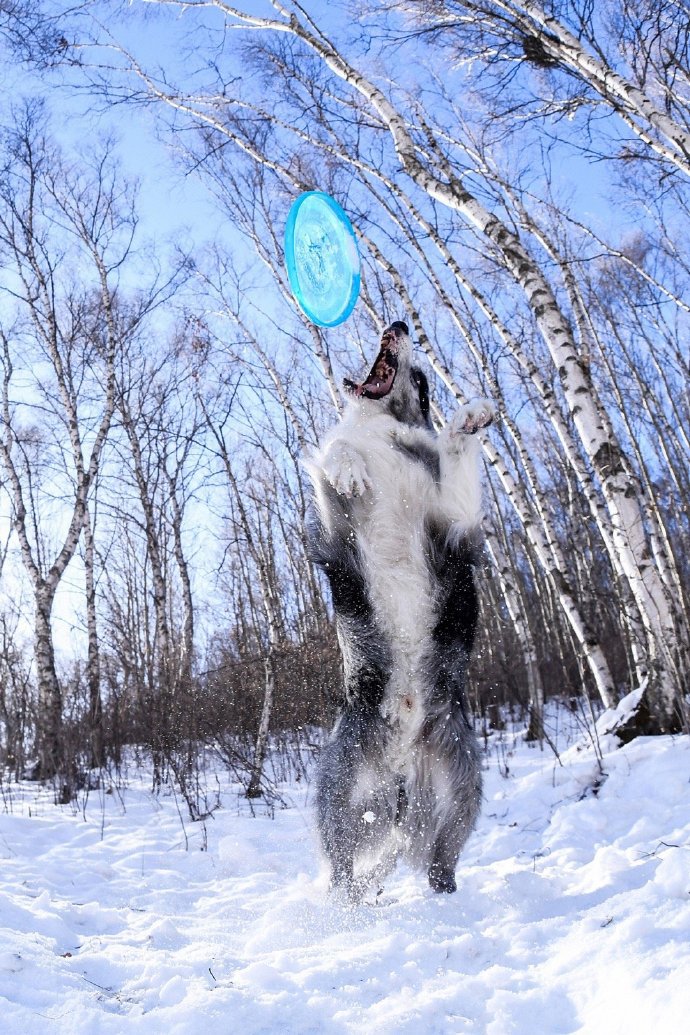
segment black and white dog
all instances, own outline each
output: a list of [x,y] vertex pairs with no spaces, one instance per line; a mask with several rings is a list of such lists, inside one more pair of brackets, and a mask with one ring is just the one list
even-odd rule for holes
[[477,430],[492,422],[494,404],[481,399],[459,409],[449,425],[437,437],[430,422],[428,381],[413,363],[407,325],[398,321],[385,331],[374,366],[363,384],[345,381],[350,397],[343,420],[328,433],[308,465],[314,486],[315,515],[310,537],[313,559],[322,567],[330,583],[345,676],[345,704],[320,761],[317,789],[317,816],[323,847],[331,865],[331,884],[356,901],[373,880],[381,880],[400,854],[427,872],[431,887],[437,892],[454,892],[457,858],[477,819],[482,794],[478,746],[465,709],[465,678],[478,615],[473,562],[481,515]]

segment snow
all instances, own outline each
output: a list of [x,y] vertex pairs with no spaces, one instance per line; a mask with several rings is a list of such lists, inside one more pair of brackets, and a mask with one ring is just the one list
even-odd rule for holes
[[180,801],[171,793],[153,796],[145,775],[133,770],[123,791],[91,794],[80,810],[53,806],[48,794],[28,785],[4,788],[5,813],[0,816],[0,1026],[7,1035],[144,1032],[189,1035],[284,1033],[485,1033],[489,1035],[591,1033],[610,1035],[685,1030],[690,1004],[690,737],[640,738],[619,749],[610,735],[603,739],[601,765],[590,738],[564,737],[563,716],[559,753],[526,744],[518,734],[491,737],[487,748],[485,802],[479,824],[460,861],[456,896],[434,896],[422,876],[401,868],[389,877],[378,903],[349,908],[327,897],[325,870],[317,852],[309,788],[303,782],[282,789],[289,808],[259,806],[256,816],[220,772],[222,806],[203,827],[185,820]]
[[[623,697],[614,708],[605,709],[595,723],[597,739],[600,741],[635,717],[646,690],[647,679],[641,686],[633,690]],[[613,746],[617,744],[614,739]]]

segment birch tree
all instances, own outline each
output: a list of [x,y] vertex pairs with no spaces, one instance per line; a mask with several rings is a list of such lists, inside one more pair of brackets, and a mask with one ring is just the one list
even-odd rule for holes
[[96,577],[96,556],[94,519],[87,500],[84,517],[83,534],[83,556],[85,583],[85,597],[87,640],[87,651],[86,672],[88,691],[88,723],[90,739],[90,768],[101,768],[106,762],[104,718],[101,679],[101,650],[98,627]]
[[[2,371],[2,410],[0,420],[0,455],[11,500],[13,525],[34,599],[34,641],[39,704],[36,776],[49,778],[61,772],[62,695],[56,668],[51,619],[56,592],[77,548],[86,518],[89,495],[96,480],[113,413],[115,360],[123,332],[112,313],[117,277],[131,245],[134,223],[108,157],[77,171],[66,162],[46,138],[39,114],[29,107],[7,136],[0,186],[0,243],[6,263],[2,284],[6,312],[14,312],[14,321],[0,332]],[[50,497],[62,501],[58,510],[45,506]]]

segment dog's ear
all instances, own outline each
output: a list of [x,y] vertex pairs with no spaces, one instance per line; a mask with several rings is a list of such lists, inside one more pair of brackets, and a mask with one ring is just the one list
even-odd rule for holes
[[417,388],[421,412],[424,419],[428,421],[430,412],[430,400],[429,385],[427,377],[419,368],[413,367],[410,372],[412,380]]

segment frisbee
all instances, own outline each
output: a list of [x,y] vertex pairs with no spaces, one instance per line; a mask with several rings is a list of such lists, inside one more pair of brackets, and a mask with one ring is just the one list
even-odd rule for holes
[[360,257],[352,224],[343,209],[331,196],[319,191],[310,191],[299,196],[290,209],[285,230],[285,259],[290,286],[297,303],[311,322],[324,327],[334,327],[346,320],[355,306],[360,288]]

